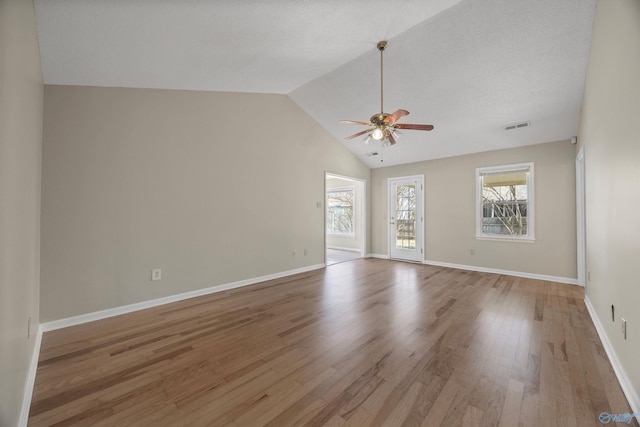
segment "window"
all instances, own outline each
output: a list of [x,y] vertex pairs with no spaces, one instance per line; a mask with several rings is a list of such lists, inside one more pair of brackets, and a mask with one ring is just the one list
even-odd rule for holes
[[534,240],[534,209],[533,196],[534,171],[533,163],[520,164],[476,169],[477,188],[476,213],[476,238],[482,238],[493,239]]
[[350,235],[354,235],[354,187],[346,187],[342,188],[334,188],[327,190],[327,230],[328,234]]
[[395,231],[396,237],[396,248],[401,249],[416,249],[416,205],[417,201],[416,194],[416,184],[412,184],[396,185],[396,190],[395,209],[396,215],[395,219],[396,227]]

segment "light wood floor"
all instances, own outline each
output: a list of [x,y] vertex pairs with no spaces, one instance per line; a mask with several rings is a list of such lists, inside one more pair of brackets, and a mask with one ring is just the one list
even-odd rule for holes
[[140,425],[165,426],[321,426],[476,426],[600,426],[599,413],[631,413],[583,302],[582,287],[497,275],[374,259],[360,259],[307,273],[223,292],[44,334],[29,422],[30,426],[117,426]]
[[361,254],[358,252],[349,251],[326,248],[326,262],[328,266],[338,263],[349,261],[356,259],[361,258]]

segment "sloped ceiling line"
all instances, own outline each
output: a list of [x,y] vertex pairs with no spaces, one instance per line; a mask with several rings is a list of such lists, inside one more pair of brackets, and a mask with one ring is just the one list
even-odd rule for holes
[[[379,109],[379,57],[375,45],[380,40],[390,40],[385,55],[385,108],[390,112],[401,107],[412,112],[405,122],[435,124],[434,132],[406,132],[396,146],[386,150],[384,166],[483,151],[569,139],[576,134],[595,10],[595,0],[462,0],[385,0],[323,1],[275,0],[242,2],[194,0],[185,1],[35,0],[44,82],[50,84],[154,88],[287,94],[339,141],[360,129],[337,123],[341,119],[366,120]],[[381,167],[378,157],[369,154],[381,148],[355,140],[342,142],[369,167]],[[529,120],[532,126],[506,134],[503,125]]]

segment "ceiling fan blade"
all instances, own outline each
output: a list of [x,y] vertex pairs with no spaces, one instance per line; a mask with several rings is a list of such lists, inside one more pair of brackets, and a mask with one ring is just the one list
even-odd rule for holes
[[350,136],[345,137],[344,139],[346,140],[350,140],[357,137],[362,135],[366,133],[368,133],[372,131],[372,129],[366,129],[366,130],[359,132]]
[[351,120],[340,120],[340,123],[345,124],[355,124],[366,125],[368,126],[372,124],[368,122],[367,122]]
[[396,141],[392,133],[389,133],[388,136],[389,141],[391,146],[395,145],[396,143]]
[[434,127],[433,125],[413,124],[394,124],[393,126],[394,128],[403,129],[418,130],[429,131],[435,128]]
[[407,110],[399,109],[393,113],[388,116],[387,117],[384,121],[387,123],[392,124],[394,123],[401,118],[409,114],[410,114]]

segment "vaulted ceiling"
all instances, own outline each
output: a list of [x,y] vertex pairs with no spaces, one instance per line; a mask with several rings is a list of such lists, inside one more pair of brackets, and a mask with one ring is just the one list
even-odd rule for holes
[[[596,0],[262,0],[241,1],[231,0],[35,0],[44,82],[50,84],[153,88],[286,94],[371,168],[503,148],[564,140],[576,135],[586,73]],[[395,146],[382,149],[378,141],[365,145],[360,138],[348,142],[341,139],[364,128],[337,123],[341,119],[366,120],[380,109],[379,54],[375,44],[381,40],[389,40],[384,59],[385,112],[402,108],[412,112],[402,122],[434,124],[433,132],[406,131]],[[531,126],[505,132],[504,125],[529,121]]]

